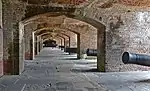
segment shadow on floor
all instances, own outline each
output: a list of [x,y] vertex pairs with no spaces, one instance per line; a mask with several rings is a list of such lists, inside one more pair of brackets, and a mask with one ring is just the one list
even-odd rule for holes
[[150,79],[144,79],[142,80],[137,81],[134,83],[150,83]]
[[91,60],[96,60],[98,58],[94,57],[96,58],[86,58],[84,59]]
[[86,64],[84,65],[89,64],[97,64],[97,62],[84,62],[80,61],[82,62],[73,62],[76,64],[80,64],[81,65]]
[[99,72],[96,68],[94,69],[71,69],[72,72]]
[[65,59],[60,59],[63,60],[80,60],[77,58],[63,58]]
[[66,54],[59,54],[62,55],[71,55],[68,53],[64,53]]

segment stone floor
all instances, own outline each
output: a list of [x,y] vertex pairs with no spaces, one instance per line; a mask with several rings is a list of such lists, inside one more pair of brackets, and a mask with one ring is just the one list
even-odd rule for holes
[[23,73],[19,76],[4,76],[0,78],[0,91],[150,91],[150,72],[146,71],[142,72],[130,72],[110,73],[112,72],[107,73],[103,73],[97,72],[96,67],[96,60],[94,59],[86,59],[78,60],[76,59],[76,55],[70,55],[66,53],[65,53],[58,49],[44,48],[40,53],[38,56],[36,56],[35,60],[26,60],[25,63],[25,69]]

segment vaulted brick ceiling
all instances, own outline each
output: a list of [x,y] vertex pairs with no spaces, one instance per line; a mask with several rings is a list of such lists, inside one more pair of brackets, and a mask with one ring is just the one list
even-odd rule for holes
[[[69,4],[78,5],[83,4],[89,2],[87,3],[91,3],[91,1],[96,1],[94,0],[22,0],[20,1],[26,2],[30,4],[35,4],[46,5],[54,3],[59,4]],[[110,7],[111,7],[111,6],[114,2],[117,3],[126,5],[135,6],[150,6],[150,0],[97,0],[100,2],[104,3],[105,1],[105,4],[101,7],[107,7],[105,6]]]
[[24,2],[28,2],[30,4],[48,4],[52,3],[63,4],[77,4],[78,6],[78,4],[86,2],[88,0],[20,0]]
[[150,0],[119,0],[120,3],[128,5],[137,6],[150,6]]

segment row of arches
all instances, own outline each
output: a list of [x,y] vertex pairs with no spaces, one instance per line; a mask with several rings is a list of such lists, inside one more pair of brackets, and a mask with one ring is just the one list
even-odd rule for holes
[[[88,48],[88,45],[87,47],[83,44],[87,42],[83,40],[88,34],[89,37],[86,38],[88,43],[89,43],[90,39],[94,41],[95,41],[93,45],[97,47],[97,46],[102,45],[100,44],[97,45],[97,39],[98,37],[97,32],[100,33],[102,33],[99,31],[105,31],[105,27],[100,23],[99,23],[101,27],[103,27],[103,28],[96,30],[96,27],[95,29],[88,24],[85,23],[83,23],[88,21],[91,22],[91,20],[87,18],[86,18],[84,22],[82,22],[76,19],[76,18],[78,18],[73,15],[74,17],[71,18],[66,16],[66,15],[57,14],[52,13],[53,14],[57,16],[55,18],[53,15],[50,21],[49,19],[49,24],[44,23],[46,24],[44,26],[40,26],[40,24],[43,24],[43,22],[39,22],[43,19],[44,19],[45,15],[48,15],[48,13],[45,14],[37,15],[19,22],[19,43],[17,44],[19,49],[19,53],[18,55],[19,57],[18,62],[17,62],[12,65],[18,65],[18,67],[14,68],[13,74],[19,74],[23,71],[24,67],[23,68],[24,63],[23,60],[25,60],[26,56],[31,56],[26,58],[33,59],[34,59],[34,56],[38,54],[38,53],[42,47],[43,42],[51,37],[55,37],[53,39],[57,38],[61,40],[61,42],[64,46],[69,46],[78,47],[78,49],[77,58],[81,58],[84,53],[83,51],[85,51],[85,48]],[[67,18],[74,21],[76,23],[71,25],[67,24],[62,24],[64,23],[63,19],[60,23],[60,17],[63,16],[61,19]],[[34,29],[25,28],[31,24],[35,24],[36,28],[35,26]],[[59,19],[58,22],[59,23],[55,22],[53,24],[53,22],[54,17],[57,21],[57,18]],[[88,32],[91,32],[91,33],[94,31],[96,31],[95,34],[93,34],[93,36]],[[89,27],[93,28],[93,31],[89,30],[91,31],[88,30]],[[82,26],[79,24],[75,24],[79,22],[81,22]],[[104,57],[103,55],[99,55],[99,57]],[[83,27],[83,30],[79,28],[79,27]],[[104,67],[103,69],[99,69],[102,71],[104,71]],[[99,43],[105,42],[101,40],[100,40],[101,42]],[[70,42],[66,43],[66,41],[67,40]],[[62,42],[63,39],[64,43],[64,45]],[[50,14],[49,12],[49,16],[51,15],[51,12]],[[83,17],[80,17],[80,19],[82,18],[83,20]],[[73,35],[75,37],[72,39]],[[100,58],[101,60],[105,58]],[[88,27],[87,29],[84,27]],[[95,40],[91,39],[94,38]],[[102,47],[98,47],[99,48],[103,47],[101,46]],[[47,16],[46,18],[48,19]],[[85,32],[86,34],[84,34]],[[94,36],[96,37],[92,37]],[[102,65],[101,67],[103,67]],[[93,22],[92,23],[93,25]]]
[[[146,44],[150,42],[144,42],[140,43],[133,39],[140,34],[139,31],[141,31],[145,34],[145,29],[149,28],[147,23],[143,21],[145,18],[141,19],[142,18],[140,15],[144,15],[144,14],[140,14],[136,12],[131,12],[133,11],[125,12],[128,10],[122,9],[125,11],[119,12],[117,5],[111,8],[107,9],[103,9],[96,7],[97,3],[95,1],[92,5],[94,6],[89,9],[89,6],[82,7],[82,8],[66,6],[63,7],[59,6],[49,6],[31,5],[17,2],[13,3],[9,3],[9,2],[3,2],[3,8],[2,17],[3,19],[1,24],[2,28],[0,31],[0,54],[1,61],[0,66],[1,74],[19,74],[24,70],[24,65],[25,55],[32,55],[31,58],[33,58],[40,51],[35,47],[43,48],[37,45],[41,45],[43,41],[47,40],[51,36],[60,40],[60,44],[69,46],[66,42],[62,42],[70,39],[70,46],[79,47],[78,48],[77,58],[82,58],[82,54],[85,54],[85,49],[89,47],[92,48],[97,48],[98,53],[97,58],[97,69],[100,71],[106,71],[106,64],[111,72],[114,67],[114,71],[118,71],[121,69],[131,70],[129,69],[139,68],[136,66],[126,66],[122,63],[120,58],[123,51],[133,51],[145,53],[147,52],[137,45]],[[137,16],[140,16],[140,20],[138,20]],[[138,25],[138,23],[143,24],[143,26]],[[132,47],[133,43],[136,47]],[[149,15],[148,13],[144,13],[147,15]],[[129,18],[125,17],[129,15]],[[114,14],[117,10],[118,12]],[[56,34],[58,36],[53,36]],[[141,50],[137,49],[140,48]],[[145,36],[148,37],[148,35]]]

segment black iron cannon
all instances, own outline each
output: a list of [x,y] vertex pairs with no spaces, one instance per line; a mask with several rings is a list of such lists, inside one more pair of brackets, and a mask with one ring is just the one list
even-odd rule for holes
[[59,46],[59,48],[64,48],[64,46]]
[[65,48],[65,52],[72,53],[77,53],[77,48],[67,48],[69,47]]
[[97,56],[97,49],[87,49],[86,52],[87,56]]
[[146,66],[150,66],[150,55],[140,54],[131,53],[127,52],[124,52],[122,56],[122,60],[124,64],[136,64]]

